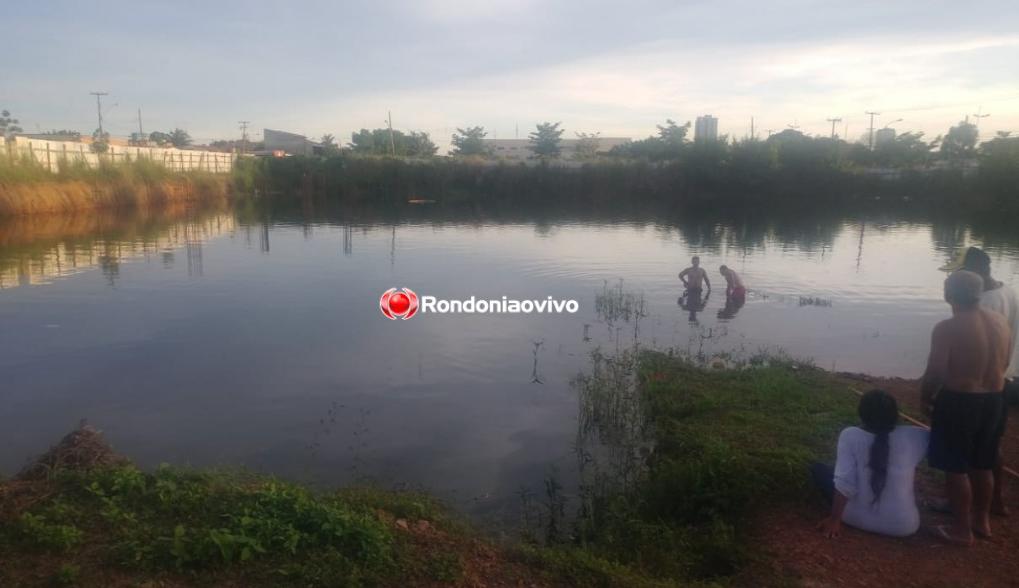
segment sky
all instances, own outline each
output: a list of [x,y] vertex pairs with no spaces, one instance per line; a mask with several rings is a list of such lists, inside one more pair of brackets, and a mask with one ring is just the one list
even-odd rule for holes
[[539,121],[561,121],[568,138],[576,132],[600,132],[602,136],[647,137],[668,117],[683,123],[706,113],[719,117],[719,132],[744,138],[753,116],[758,135],[793,127],[810,134],[830,134],[832,117],[839,135],[857,141],[869,127],[868,111],[880,112],[874,124],[936,136],[968,115],[990,114],[978,119],[983,139],[1002,129],[1019,133],[1019,2],[916,0],[879,1],[735,0],[707,1],[655,0],[542,2],[535,0],[440,0],[327,2],[55,0],[11,3],[5,9],[5,56],[0,84],[0,107],[10,110],[28,132],[67,128],[89,133],[97,127],[94,91],[105,91],[105,127],[116,136],[137,130],[139,107],[145,132],[183,127],[199,142],[240,137],[237,121],[248,120],[257,140],[263,128],[293,131],[315,138],[329,132],[345,143],[357,129],[383,127],[389,110],[396,129],[427,131],[444,152],[456,127],[482,125],[493,138],[525,137]]

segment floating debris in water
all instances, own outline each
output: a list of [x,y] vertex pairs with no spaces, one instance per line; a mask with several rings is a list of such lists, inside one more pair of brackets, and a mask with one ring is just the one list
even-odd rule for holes
[[799,296],[799,306],[801,307],[805,306],[828,307],[832,307],[832,300],[816,297],[807,297]]

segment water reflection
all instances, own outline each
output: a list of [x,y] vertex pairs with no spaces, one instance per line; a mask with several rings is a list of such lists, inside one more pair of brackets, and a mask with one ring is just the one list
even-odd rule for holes
[[191,209],[122,214],[100,213],[75,217],[49,216],[18,217],[0,220],[0,289],[46,284],[90,269],[99,268],[111,288],[117,285],[123,263],[132,260],[159,257],[164,267],[172,267],[175,260],[174,251],[183,248],[186,253],[189,276],[201,276],[203,272],[202,257],[202,242],[220,235],[232,234],[236,228],[235,215],[222,211],[195,212]]
[[689,322],[694,323],[698,322],[697,314],[705,309],[710,299],[710,290],[705,292],[699,289],[692,290],[688,289],[679,297],[677,303],[681,308],[689,313],[688,318]]

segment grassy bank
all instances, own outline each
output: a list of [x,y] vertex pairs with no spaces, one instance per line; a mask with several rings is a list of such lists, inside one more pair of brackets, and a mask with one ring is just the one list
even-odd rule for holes
[[804,470],[810,460],[831,454],[838,429],[853,421],[855,398],[840,382],[822,372],[788,362],[752,362],[742,369],[704,369],[665,354],[646,353],[596,360],[595,370],[578,380],[582,407],[577,456],[586,455],[582,487],[568,504],[579,509],[575,516],[557,515],[559,501],[552,490],[543,506],[545,540],[498,546],[479,536],[426,496],[360,488],[321,493],[290,483],[242,473],[215,473],[164,467],[146,473],[112,454],[93,436],[66,440],[32,468],[0,486],[0,585],[133,585],[161,580],[169,585],[294,586],[379,585],[383,586],[468,585],[479,579],[491,585],[604,586],[758,585],[763,579],[744,576],[757,556],[750,535],[755,513],[782,502],[811,499]]
[[94,169],[82,163],[68,163],[62,166],[59,173],[52,173],[32,159],[13,160],[0,156],[0,216],[71,212],[84,210],[136,208],[141,209],[186,203],[205,203],[225,201],[228,195],[229,181],[227,176],[195,171],[189,172],[172,171],[157,163],[143,158],[127,162],[105,163]]

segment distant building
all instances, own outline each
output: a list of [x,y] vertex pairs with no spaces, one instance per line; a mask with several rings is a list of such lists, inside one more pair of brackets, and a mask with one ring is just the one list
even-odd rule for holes
[[43,140],[69,142],[77,142],[81,140],[81,134],[76,132],[68,132],[64,133],[60,132],[49,132],[47,133],[16,133],[17,136],[35,140]]
[[[495,157],[515,161],[522,161],[532,158],[534,154],[531,148],[531,143],[529,139],[484,139],[483,143]],[[614,147],[632,142],[630,138],[614,137],[599,137],[597,153],[605,154]],[[560,143],[561,153],[560,158],[567,160],[576,160],[576,148],[580,141],[576,139],[562,139]]]
[[302,135],[281,131],[268,129],[264,129],[263,133],[264,147],[264,151],[275,154],[296,155],[312,155],[321,150],[321,145],[311,141]]
[[703,140],[714,141],[718,139],[718,119],[710,114],[697,117],[695,125],[695,141],[699,141]]
[[896,133],[895,129],[889,128],[883,128],[875,131],[875,147],[887,143],[895,141]]

